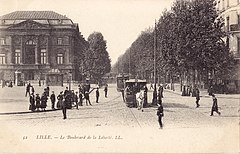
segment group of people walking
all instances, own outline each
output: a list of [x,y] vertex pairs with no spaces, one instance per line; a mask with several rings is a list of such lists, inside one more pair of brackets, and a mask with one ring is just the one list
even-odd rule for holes
[[[35,91],[33,86],[29,83],[28,83],[26,87],[26,92],[25,97],[26,95],[26,98],[29,93],[29,100],[30,104],[29,106],[29,110],[34,111],[45,111],[47,104],[49,98],[51,102],[51,106],[52,110],[58,109],[62,109],[63,115],[63,119],[66,119],[67,117],[66,115],[67,109],[71,109],[72,107],[76,107],[76,109],[79,109],[79,106],[83,106],[83,101],[85,98],[86,106],[90,105],[91,107],[92,105],[89,95],[92,91],[96,89],[96,103],[99,103],[99,99],[100,95],[99,88],[92,88],[90,91],[90,84],[87,84],[83,86],[81,85],[78,86],[78,91],[74,92],[74,90],[70,90],[67,86],[64,92],[62,91],[56,96],[54,91],[53,90],[51,95],[49,95],[50,88],[48,87],[44,88],[44,91],[41,96],[38,94],[34,95]],[[106,84],[104,88],[104,94],[106,98],[108,94],[108,85]]]
[[[164,111],[162,104],[163,92],[163,87],[160,85],[158,89],[158,107],[157,112],[158,120],[161,130],[163,127],[162,118],[164,115],[163,111]],[[215,111],[218,115],[221,115],[221,111],[220,113],[218,109],[218,104],[217,99],[214,93],[212,92],[214,91],[209,91],[209,95],[212,97],[213,103],[211,108],[211,112],[210,116],[213,116]],[[200,106],[199,102],[200,100],[200,92],[198,88],[195,89],[196,103],[196,108],[199,108]]]
[[[217,99],[215,95],[212,91],[209,91],[209,96],[211,96],[213,101],[212,108],[211,107],[211,112],[210,116],[213,116],[213,112],[215,112],[219,114],[220,116],[221,114],[218,110],[218,106]],[[196,88],[196,108],[197,108],[201,105],[199,104],[200,98],[200,92],[198,88]]]
[[[40,111],[40,108],[42,111],[46,111],[45,110],[47,106],[47,102],[49,95],[49,87],[44,88],[44,91],[41,96],[37,93],[35,97],[35,92],[33,86],[30,85],[30,82],[27,86],[26,91],[26,95],[25,95],[26,97],[29,92],[30,95],[29,100],[30,104],[29,106],[29,110],[33,111],[37,110],[35,111]],[[32,90],[31,89],[31,93],[30,94],[29,88],[30,86]]]

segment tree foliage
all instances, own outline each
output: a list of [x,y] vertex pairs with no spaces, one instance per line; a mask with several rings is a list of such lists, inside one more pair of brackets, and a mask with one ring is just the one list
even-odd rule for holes
[[202,0],[182,1],[176,0],[169,11],[165,10],[156,25],[155,30],[142,32],[142,34],[134,41],[129,49],[118,59],[116,67],[121,67],[118,69],[124,72],[128,71],[125,67],[129,68],[129,66],[125,65],[128,61],[130,56],[131,66],[131,73],[140,74],[148,70],[153,71],[153,58],[154,36],[156,33],[157,41],[157,55],[156,53],[158,75],[175,74],[182,74],[190,71],[194,72],[194,77],[196,72],[202,76],[202,78],[207,78],[208,74],[213,71],[215,72],[215,78],[224,79],[229,72],[233,68],[234,64],[233,56],[229,52],[229,48],[223,40],[226,35],[223,29],[224,24],[222,19],[218,17],[215,7],[215,0]]
[[89,48],[87,52],[85,54],[85,60],[86,62],[84,63],[85,67],[84,67],[89,77],[91,77],[92,80],[96,82],[100,81],[103,76],[111,70],[111,62],[107,49],[107,43],[103,36],[100,32],[95,32],[91,34],[90,34],[88,38]]

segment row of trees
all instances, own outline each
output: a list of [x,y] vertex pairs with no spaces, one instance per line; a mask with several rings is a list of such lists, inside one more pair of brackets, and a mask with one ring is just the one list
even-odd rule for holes
[[111,62],[108,51],[107,50],[107,43],[103,36],[100,32],[93,32],[93,33],[89,35],[88,39],[84,43],[85,48],[83,51],[79,52],[81,54],[75,57],[76,62],[77,60],[77,65],[78,71],[81,75],[80,74],[80,79],[83,80],[86,78],[90,78],[91,81],[97,83],[102,81],[102,78],[105,74],[110,72],[111,68]]
[[231,70],[234,65],[234,61],[233,56],[229,53],[229,49],[223,39],[226,38],[226,34],[223,30],[224,24],[222,18],[219,18],[215,8],[215,0],[204,0],[180,1],[176,0],[173,5],[170,11],[165,10],[153,29],[149,29],[141,33],[137,39],[133,42],[131,46],[123,55],[119,57],[117,62],[114,66],[114,71],[129,73],[136,77],[149,78],[149,74],[153,71],[153,53],[154,45],[156,45],[156,49],[157,75],[160,82],[171,82],[175,79],[179,79],[181,81],[188,81],[188,84],[197,84],[201,82],[209,84],[209,79],[225,79],[231,77]]

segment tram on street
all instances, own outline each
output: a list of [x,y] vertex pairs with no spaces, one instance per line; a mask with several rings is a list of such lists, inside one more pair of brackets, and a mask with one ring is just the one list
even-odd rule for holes
[[117,91],[119,92],[123,92],[124,90],[124,84],[126,80],[129,80],[129,75],[123,74],[119,74],[117,77]]
[[137,93],[140,92],[141,89],[144,89],[145,85],[146,87],[147,82],[146,80],[130,79],[131,80],[126,80],[124,86],[125,90],[124,88],[124,102],[126,103],[127,107],[137,107],[136,96]]

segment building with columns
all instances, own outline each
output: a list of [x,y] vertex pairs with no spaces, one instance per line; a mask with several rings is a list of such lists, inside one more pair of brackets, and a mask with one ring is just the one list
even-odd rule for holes
[[36,80],[34,81],[44,80],[50,84],[48,85],[59,85],[61,80],[65,81],[70,80],[78,80],[79,74],[78,62],[75,58],[81,56],[87,45],[85,40],[80,33],[79,30],[78,24],[72,22],[72,20],[62,15],[52,11],[17,11],[1,16],[0,19],[0,80],[8,80],[15,81],[15,85],[19,81],[29,81]]
[[237,64],[233,74],[234,80],[230,81],[229,84],[234,90],[235,88],[237,92],[240,93],[240,0],[216,0],[216,8],[220,17],[222,17],[224,20],[225,26],[224,28],[227,33],[227,37],[225,39],[226,42],[229,47],[230,51],[234,56],[234,57],[237,61]]

